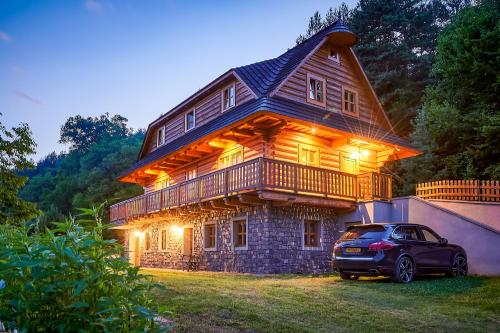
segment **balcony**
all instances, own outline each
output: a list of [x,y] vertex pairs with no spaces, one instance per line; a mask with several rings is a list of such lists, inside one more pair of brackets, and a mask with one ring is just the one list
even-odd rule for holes
[[373,199],[390,200],[392,196],[392,181],[391,176],[378,173],[370,173],[355,175],[332,170],[265,158],[257,158],[252,160],[210,173],[185,182],[123,201],[110,207],[110,220],[115,221],[132,219],[193,204],[198,204],[213,200],[230,197],[246,193],[254,193],[268,191],[293,195],[354,202]]

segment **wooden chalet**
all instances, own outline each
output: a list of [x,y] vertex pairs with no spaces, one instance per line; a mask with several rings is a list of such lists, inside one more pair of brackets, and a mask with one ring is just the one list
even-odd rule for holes
[[356,208],[358,201],[392,200],[392,177],[382,172],[385,162],[414,156],[420,153],[396,134],[351,47],[356,43],[356,37],[340,20],[276,58],[245,66],[231,69],[150,124],[137,161],[119,177],[120,181],[140,184],[145,194],[111,205],[110,218],[116,229],[123,230],[126,248],[131,262],[143,266],[269,273],[292,272],[316,272],[328,270],[333,243],[342,227],[335,221],[338,215]]

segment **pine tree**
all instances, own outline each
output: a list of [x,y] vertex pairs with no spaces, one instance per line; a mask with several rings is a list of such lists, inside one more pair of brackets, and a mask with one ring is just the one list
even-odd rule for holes
[[[499,106],[500,66],[498,60],[500,52],[500,16],[498,3],[493,0],[487,0],[478,6],[464,9],[445,30],[439,39],[435,64],[432,70],[438,83],[428,88],[425,104],[415,122],[415,130],[412,142],[426,153],[422,156],[403,162],[403,177],[415,182],[450,178],[455,179],[500,179],[500,113]],[[428,172],[421,170],[423,164]]]

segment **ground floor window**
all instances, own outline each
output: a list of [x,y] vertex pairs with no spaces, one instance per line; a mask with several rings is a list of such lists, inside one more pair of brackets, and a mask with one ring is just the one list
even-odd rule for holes
[[233,240],[234,248],[237,249],[245,249],[247,246],[247,228],[248,224],[247,222],[247,218],[239,218],[233,220]]
[[164,251],[167,249],[167,231],[166,229],[162,229],[160,233],[160,248],[163,252]]
[[209,249],[215,249],[216,247],[216,224],[214,223],[204,224],[204,247],[206,250]]
[[304,220],[303,232],[304,240],[304,247],[318,247],[319,245],[319,233],[320,225],[319,221],[315,220]]
[[150,251],[151,249],[151,232],[147,231],[145,234],[145,251]]

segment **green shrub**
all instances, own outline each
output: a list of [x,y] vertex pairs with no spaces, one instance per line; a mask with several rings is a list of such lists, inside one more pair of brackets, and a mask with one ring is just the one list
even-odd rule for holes
[[66,332],[144,332],[161,330],[154,320],[158,309],[154,308],[152,290],[161,286],[153,283],[149,277],[138,274],[138,270],[121,257],[122,249],[116,241],[103,239],[103,231],[105,227],[99,217],[98,209],[84,211],[91,219],[75,219],[71,217],[64,222],[54,223],[55,229],[30,235],[27,228],[0,224],[0,319],[7,328],[16,328],[23,332],[49,331]]

